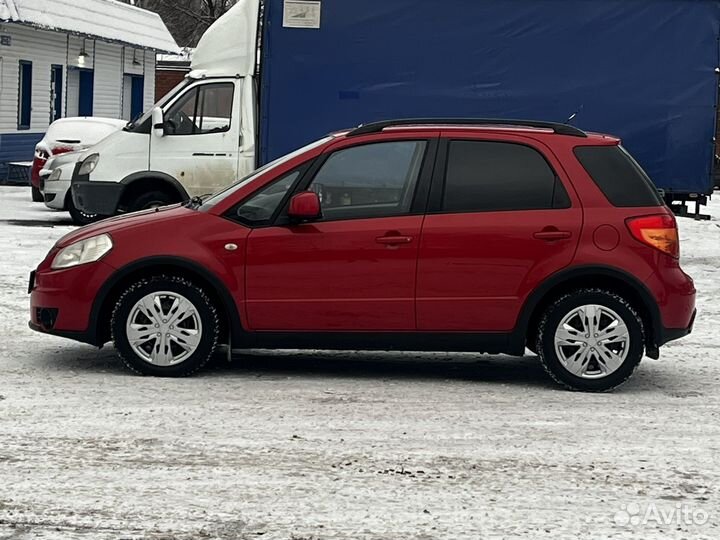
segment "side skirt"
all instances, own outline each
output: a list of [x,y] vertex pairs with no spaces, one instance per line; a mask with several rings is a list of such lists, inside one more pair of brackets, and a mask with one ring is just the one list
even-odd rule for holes
[[420,333],[406,332],[397,333],[383,332],[330,332],[316,333],[294,332],[257,332],[249,333],[243,333],[242,348],[287,349],[367,350],[400,351],[437,351],[521,354],[524,347],[512,347],[513,333],[434,333],[424,332]]

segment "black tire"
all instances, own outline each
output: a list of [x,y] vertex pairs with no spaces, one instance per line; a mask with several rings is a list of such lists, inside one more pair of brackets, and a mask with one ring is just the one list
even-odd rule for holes
[[74,224],[82,226],[90,224],[100,220],[104,217],[96,214],[89,214],[82,211],[77,208],[74,203],[71,195],[68,193],[67,200],[68,198],[66,205],[69,212],[72,220]]
[[44,201],[44,197],[41,191],[37,188],[33,186],[31,186],[31,191],[32,201],[35,202],[42,202]]
[[[614,389],[629,379],[639,364],[644,354],[644,330],[643,321],[631,304],[620,296],[610,291],[594,288],[575,290],[560,297],[547,307],[540,320],[537,337],[536,347],[542,365],[551,378],[568,389],[592,392],[605,392]],[[564,367],[555,349],[555,333],[563,318],[576,308],[592,304],[599,305],[608,308],[616,313],[627,327],[629,339],[627,346],[627,356],[616,370],[600,378],[586,378],[577,376]]]
[[170,194],[164,191],[157,190],[155,191],[148,192],[139,196],[129,205],[129,209],[131,212],[158,207],[180,202],[177,197]]
[[[139,374],[166,377],[181,377],[190,375],[198,371],[210,360],[217,345],[219,334],[219,320],[217,310],[210,298],[202,288],[183,278],[175,276],[161,275],[141,279],[129,287],[120,297],[112,313],[111,324],[112,339],[122,361],[132,370]],[[202,331],[198,345],[192,354],[178,363],[167,366],[158,366],[142,358],[130,345],[127,334],[126,325],[135,305],[149,293],[166,291],[180,294],[193,305],[202,325]]]

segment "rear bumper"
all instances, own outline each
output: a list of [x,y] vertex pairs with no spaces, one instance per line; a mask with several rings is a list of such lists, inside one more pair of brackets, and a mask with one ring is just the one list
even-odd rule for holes
[[107,216],[111,216],[116,213],[120,199],[125,188],[125,185],[117,182],[112,182],[90,181],[87,176],[79,176],[79,169],[82,162],[78,162],[75,167],[71,184],[71,194],[75,207],[86,213]]
[[660,332],[658,345],[663,345],[671,341],[683,338],[691,333],[693,329],[696,316],[698,310],[694,309],[689,324],[686,328],[669,328],[663,327]]

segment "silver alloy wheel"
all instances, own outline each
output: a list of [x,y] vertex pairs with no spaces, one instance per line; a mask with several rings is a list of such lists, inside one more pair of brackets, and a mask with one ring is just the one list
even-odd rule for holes
[[193,354],[199,345],[202,335],[202,324],[196,308],[187,298],[175,292],[159,291],[146,295],[133,306],[126,322],[126,335],[132,350],[143,360],[157,366],[169,366],[178,364]]
[[598,379],[608,376],[621,367],[628,355],[630,344],[629,330],[621,317],[613,310],[601,305],[590,304],[578,307],[569,312],[560,322],[555,332],[554,341],[555,351],[560,362],[569,372],[576,376],[588,379]]

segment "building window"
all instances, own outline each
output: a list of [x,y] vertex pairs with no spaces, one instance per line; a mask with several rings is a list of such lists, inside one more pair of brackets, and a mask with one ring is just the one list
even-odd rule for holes
[[21,130],[30,129],[31,123],[32,99],[32,62],[20,60],[19,63],[19,86],[18,129]]

